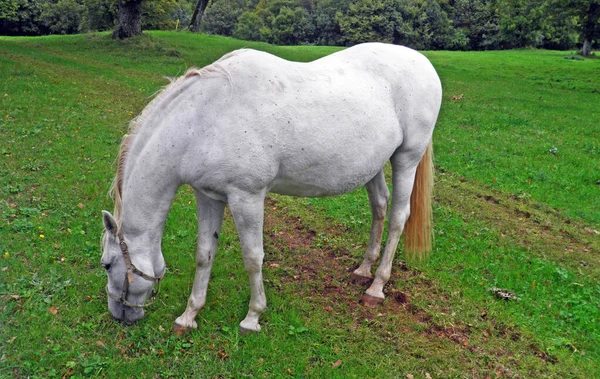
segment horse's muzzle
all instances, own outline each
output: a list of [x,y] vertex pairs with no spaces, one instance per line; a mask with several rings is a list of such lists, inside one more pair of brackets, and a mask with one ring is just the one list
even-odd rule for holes
[[119,302],[109,298],[108,301],[108,307],[110,312],[114,319],[127,325],[131,325],[141,319],[144,315],[144,310],[141,308],[128,307]]

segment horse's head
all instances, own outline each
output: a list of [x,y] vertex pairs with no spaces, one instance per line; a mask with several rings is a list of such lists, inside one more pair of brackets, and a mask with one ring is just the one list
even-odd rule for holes
[[[144,316],[144,307],[152,303],[158,291],[164,271],[164,262],[160,253],[161,269],[156,273],[148,253],[151,249],[148,239],[141,236],[124,236],[113,216],[109,212],[103,211],[103,221],[106,230],[103,237],[103,252],[101,263],[107,272],[108,282],[106,288],[108,300],[108,307],[113,317],[128,324],[132,324]],[[137,258],[134,265],[131,259],[132,254]]]

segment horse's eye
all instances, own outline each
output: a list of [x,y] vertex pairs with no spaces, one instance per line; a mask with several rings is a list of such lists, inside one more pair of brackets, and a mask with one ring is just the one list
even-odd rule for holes
[[111,264],[103,264],[104,269],[107,271],[109,271],[111,267]]

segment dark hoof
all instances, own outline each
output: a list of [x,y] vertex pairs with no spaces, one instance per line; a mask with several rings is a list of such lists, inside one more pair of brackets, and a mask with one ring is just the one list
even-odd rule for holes
[[383,304],[384,299],[376,297],[366,294],[365,293],[359,302],[359,303],[364,306],[371,308],[375,308],[381,306],[379,305]]
[[173,326],[173,330],[174,334],[180,336],[188,333],[192,330],[191,329],[190,327],[183,326],[176,323],[174,323]]
[[361,285],[368,286],[372,283],[373,279],[374,278],[367,277],[353,273],[350,276],[351,281],[356,284]]
[[239,329],[239,334],[243,336],[248,334],[259,333],[260,331],[261,330],[256,330],[244,328],[245,327],[240,326]]

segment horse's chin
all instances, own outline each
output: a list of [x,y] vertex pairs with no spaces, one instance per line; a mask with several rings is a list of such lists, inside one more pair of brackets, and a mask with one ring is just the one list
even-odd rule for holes
[[135,308],[126,306],[114,300],[109,299],[108,304],[109,309],[114,319],[127,325],[132,325],[142,318],[144,315],[144,310],[141,308]]

